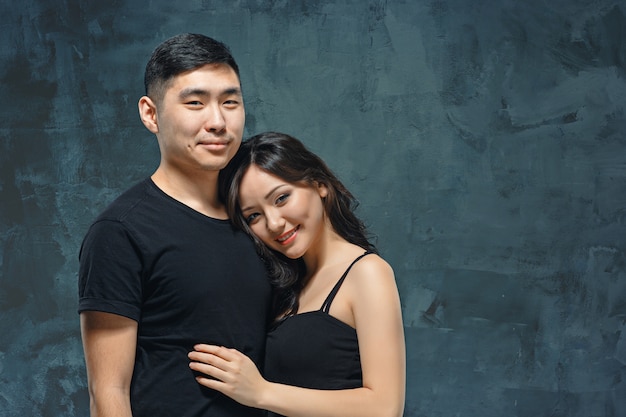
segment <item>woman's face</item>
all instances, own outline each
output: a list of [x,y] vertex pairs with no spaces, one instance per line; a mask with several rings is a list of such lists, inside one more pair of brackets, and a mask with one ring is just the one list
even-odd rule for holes
[[243,216],[253,233],[266,245],[290,258],[295,259],[301,257],[318,242],[324,230],[325,224],[324,208],[322,198],[326,196],[329,190],[323,185],[310,185],[303,183],[290,183],[261,169],[255,165],[251,165],[242,178],[239,190],[239,201]]

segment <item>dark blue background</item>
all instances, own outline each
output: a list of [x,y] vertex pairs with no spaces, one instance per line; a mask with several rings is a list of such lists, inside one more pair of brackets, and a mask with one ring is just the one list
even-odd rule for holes
[[402,298],[408,353],[406,417],[626,416],[626,5],[624,1],[588,0],[519,1],[511,0],[322,0],[70,1],[31,0],[4,2],[0,6],[0,416],[88,416],[88,399],[77,312],[77,251],[88,224],[118,193],[152,173],[159,159],[156,141],[140,122],[135,104],[142,93],[143,68],[152,49],[167,37],[185,31],[205,33],[229,43],[241,67],[248,116],[246,135],[266,130],[286,131],[300,138],[324,158],[361,200],[360,212],[377,236],[382,252],[395,269]]

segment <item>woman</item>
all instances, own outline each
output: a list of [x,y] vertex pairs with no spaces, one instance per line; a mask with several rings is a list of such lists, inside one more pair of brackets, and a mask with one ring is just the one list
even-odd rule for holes
[[377,253],[366,237],[364,224],[353,214],[355,199],[319,157],[309,151],[296,139],[285,134],[270,132],[255,136],[243,143],[238,153],[222,174],[228,211],[233,223],[251,235],[267,265],[274,285],[276,321],[268,333],[264,379],[250,359],[237,350],[211,345],[199,345],[189,354],[190,368],[208,376],[196,378],[201,385],[217,390],[243,404],[286,416],[397,417],[403,415],[405,388],[405,347],[399,297],[392,269]]

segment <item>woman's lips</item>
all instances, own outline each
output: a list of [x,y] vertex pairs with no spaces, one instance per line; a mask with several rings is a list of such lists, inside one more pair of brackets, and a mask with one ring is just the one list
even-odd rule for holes
[[286,245],[293,241],[300,227],[301,226],[297,226],[289,231],[285,233],[284,233],[277,238],[275,239],[278,243],[282,245]]

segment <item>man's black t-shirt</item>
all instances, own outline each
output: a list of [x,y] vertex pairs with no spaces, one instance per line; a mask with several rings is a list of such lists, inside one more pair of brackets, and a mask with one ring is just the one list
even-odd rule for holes
[[262,411],[244,407],[219,393],[200,386],[189,368],[187,354],[196,343],[209,343],[235,348],[246,354],[262,369],[267,319],[269,313],[270,287],[263,264],[256,254],[250,238],[232,227],[229,221],[209,218],[163,193],[151,180],[147,179],[124,193],[107,208],[90,227],[81,247],[79,279],[79,312],[91,310],[123,315],[138,322],[137,353],[131,388],[131,403],[134,417],[152,416],[195,416],[238,417],[264,415]]

